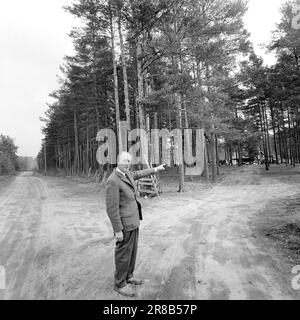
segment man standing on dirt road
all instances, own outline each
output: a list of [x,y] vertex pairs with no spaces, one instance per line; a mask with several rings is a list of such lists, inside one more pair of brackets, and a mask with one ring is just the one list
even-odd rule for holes
[[121,294],[127,296],[134,296],[135,292],[129,284],[138,285],[143,284],[143,280],[133,277],[135,266],[137,251],[140,220],[142,220],[142,210],[140,202],[137,199],[137,189],[135,180],[154,174],[159,171],[165,170],[164,165],[161,165],[155,168],[132,172],[130,170],[132,158],[128,152],[123,152],[119,155],[117,168],[113,172],[108,179],[106,185],[106,210],[112,225],[116,241],[115,256],[115,272],[114,276],[115,280],[114,289]]

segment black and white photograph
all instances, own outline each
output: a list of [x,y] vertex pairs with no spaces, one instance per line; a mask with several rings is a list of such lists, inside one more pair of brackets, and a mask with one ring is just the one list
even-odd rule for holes
[[[300,300],[300,0],[3,0],[0,11],[0,301],[21,300],[81,300],[106,301],[106,305],[97,313],[111,317],[123,315],[133,318],[139,315],[200,315],[198,301],[217,300]],[[138,301],[149,301],[147,310],[138,309]]]

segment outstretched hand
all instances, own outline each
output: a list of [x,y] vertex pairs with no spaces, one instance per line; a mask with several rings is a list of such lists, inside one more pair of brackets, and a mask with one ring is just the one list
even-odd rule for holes
[[166,164],[163,164],[157,167],[156,168],[157,172],[162,171],[166,170],[165,169]]

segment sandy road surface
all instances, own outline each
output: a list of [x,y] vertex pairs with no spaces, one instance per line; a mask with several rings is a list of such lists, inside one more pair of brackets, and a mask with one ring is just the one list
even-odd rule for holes
[[[251,167],[235,172],[220,183],[213,187],[191,191],[184,194],[164,193],[162,199],[143,200],[144,210],[144,220],[141,225],[138,257],[136,275],[146,278],[145,285],[136,289],[138,299],[299,299],[299,292],[292,291],[290,266],[280,252],[268,244],[255,231],[255,225],[259,223],[265,206],[279,198],[293,196],[298,193],[300,180],[299,169],[283,182],[275,175],[262,175],[260,168]],[[113,262],[114,248],[110,223],[105,212],[103,193],[98,185],[70,179],[35,175],[29,172],[20,175],[6,188],[0,192],[0,264],[6,268],[6,290],[0,290],[0,299],[125,299],[112,290],[114,266]]]

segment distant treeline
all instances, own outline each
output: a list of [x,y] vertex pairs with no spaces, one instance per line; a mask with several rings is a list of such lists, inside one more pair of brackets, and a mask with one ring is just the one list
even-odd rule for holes
[[30,157],[18,157],[17,153],[18,147],[15,145],[14,141],[11,137],[0,134],[0,175],[13,174],[19,171],[29,171],[37,169],[37,162],[36,158]]
[[37,169],[37,163],[36,158],[30,157],[18,157],[18,158],[19,169],[22,171],[31,171]]

